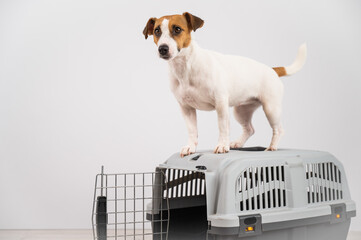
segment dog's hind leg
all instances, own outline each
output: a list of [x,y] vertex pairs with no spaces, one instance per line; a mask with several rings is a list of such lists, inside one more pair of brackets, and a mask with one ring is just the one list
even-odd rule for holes
[[270,144],[266,151],[273,151],[277,150],[277,146],[281,137],[283,134],[283,129],[281,123],[281,114],[282,110],[281,103],[274,104],[267,103],[263,105],[263,107],[264,111],[271,127],[273,131],[272,139]]
[[255,103],[244,105],[242,105],[234,107],[234,113],[235,119],[239,122],[243,129],[243,132],[241,136],[238,140],[234,141],[230,144],[231,148],[241,148],[249,138],[253,135],[255,131],[252,124],[252,117],[255,110],[260,106],[260,102],[255,102]]

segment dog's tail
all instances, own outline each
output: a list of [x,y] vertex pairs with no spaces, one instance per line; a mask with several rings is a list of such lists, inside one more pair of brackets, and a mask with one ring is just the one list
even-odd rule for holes
[[307,48],[306,43],[304,43],[299,47],[297,56],[295,60],[290,66],[284,67],[274,67],[273,69],[275,70],[279,77],[292,75],[293,74],[299,71],[303,66],[306,60],[307,54]]

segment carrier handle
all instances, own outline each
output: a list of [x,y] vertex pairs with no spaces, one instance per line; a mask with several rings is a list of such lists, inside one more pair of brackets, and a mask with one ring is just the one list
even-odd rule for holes
[[260,146],[257,146],[253,147],[249,147],[235,148],[231,148],[231,150],[244,151],[264,151],[267,149],[264,147]]

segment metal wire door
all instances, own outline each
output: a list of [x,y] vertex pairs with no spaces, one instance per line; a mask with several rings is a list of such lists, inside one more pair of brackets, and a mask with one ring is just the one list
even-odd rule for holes
[[167,179],[163,170],[157,169],[156,172],[140,173],[104,174],[103,166],[101,174],[96,175],[92,217],[93,234],[94,240],[124,240],[153,239],[166,240],[168,237],[169,221],[169,207],[166,183]]

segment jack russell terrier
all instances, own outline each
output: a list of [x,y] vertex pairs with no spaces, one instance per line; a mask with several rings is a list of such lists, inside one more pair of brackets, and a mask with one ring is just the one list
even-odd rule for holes
[[[226,153],[232,148],[241,148],[250,136],[255,132],[251,122],[253,113],[258,107],[262,106],[273,132],[271,143],[266,150],[275,151],[283,131],[281,124],[281,117],[283,90],[283,85],[279,77],[292,75],[301,69],[306,59],[306,44],[300,46],[297,57],[293,64],[289,66],[272,68],[254,60],[239,56],[226,55],[200,48],[191,38],[191,33],[204,25],[203,20],[185,11],[182,15],[172,15],[159,18],[150,18],[145,27],[143,33],[147,39],[149,35],[153,35],[154,41],[158,48],[159,57],[169,62],[171,89],[180,105],[181,110],[185,120],[188,132],[188,144],[182,148],[180,153],[182,157],[190,154],[195,153],[198,140],[196,110],[216,110],[218,116],[219,136],[218,145],[214,148],[214,153]],[[242,126],[243,132],[240,138],[233,142],[229,142],[229,107],[234,107],[234,114],[236,119]]]

